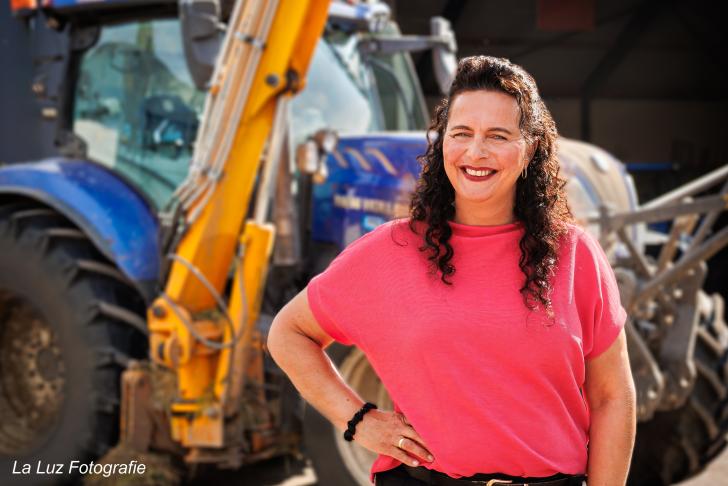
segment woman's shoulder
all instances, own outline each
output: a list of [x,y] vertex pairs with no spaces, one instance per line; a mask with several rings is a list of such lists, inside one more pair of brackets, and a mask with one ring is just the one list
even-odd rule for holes
[[566,234],[567,243],[560,253],[562,254],[571,253],[571,259],[574,263],[574,267],[576,271],[582,270],[585,268],[605,268],[610,265],[609,260],[600,242],[599,237],[591,228],[575,223],[566,223],[568,230]]
[[567,223],[572,240],[576,246],[584,251],[591,253],[601,250],[601,247],[598,235],[594,233],[594,231],[587,227],[576,223]]
[[370,273],[376,271],[393,271],[402,261],[401,248],[414,248],[418,246],[412,244],[411,230],[406,219],[399,219],[385,222],[359,237],[347,245],[337,256],[332,263],[331,267],[342,268],[348,268],[350,272],[360,271]]
[[595,236],[585,227],[577,222],[564,221],[563,224],[565,229],[562,238],[567,241],[573,246],[581,246],[585,245],[590,246],[594,244],[597,240]]
[[600,246],[598,238],[587,228],[576,222],[566,222],[563,223],[563,229],[559,240],[557,252],[560,260],[565,260],[571,262],[574,267],[581,267],[583,260],[592,261],[596,258],[600,250]]
[[[416,234],[412,229],[409,218],[400,218],[391,220],[381,224],[352,242],[347,246],[347,250],[366,251],[382,251],[393,247],[402,246],[408,246]],[[414,225],[416,231],[418,225]]]

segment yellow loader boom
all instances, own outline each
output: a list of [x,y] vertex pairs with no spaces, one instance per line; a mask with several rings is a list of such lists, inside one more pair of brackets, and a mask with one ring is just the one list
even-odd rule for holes
[[[164,290],[148,311],[151,359],[176,371],[177,391],[171,405],[171,434],[173,439],[193,452],[202,448],[221,448],[229,446],[231,433],[226,434],[226,424],[240,412],[240,399],[246,378],[262,373],[260,342],[254,331],[275,231],[266,220],[288,101],[302,87],[313,51],[325,25],[329,2],[325,0],[250,0],[238,2],[233,13],[211,83],[197,140],[190,175],[177,192],[183,230],[170,256],[171,264]],[[135,430],[127,398],[122,426],[125,434]],[[256,219],[245,221],[257,180]],[[221,297],[232,269],[233,283],[227,305]]]

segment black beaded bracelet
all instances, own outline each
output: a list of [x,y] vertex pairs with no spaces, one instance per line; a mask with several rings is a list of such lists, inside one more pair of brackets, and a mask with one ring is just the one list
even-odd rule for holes
[[348,441],[352,441],[355,431],[356,424],[362,420],[365,413],[372,409],[376,409],[377,407],[374,403],[366,402],[360,410],[355,413],[352,419],[347,422],[348,428],[344,433],[344,438]]

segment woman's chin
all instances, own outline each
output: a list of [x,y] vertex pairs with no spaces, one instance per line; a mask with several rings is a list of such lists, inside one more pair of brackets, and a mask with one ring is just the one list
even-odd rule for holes
[[493,198],[493,195],[491,191],[485,193],[481,192],[469,192],[457,193],[456,198],[457,203],[461,203],[468,206],[490,204]]

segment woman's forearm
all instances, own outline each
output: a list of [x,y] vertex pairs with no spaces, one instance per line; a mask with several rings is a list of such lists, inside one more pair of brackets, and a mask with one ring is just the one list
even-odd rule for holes
[[[303,290],[279,312],[273,322],[267,338],[267,347],[276,363],[287,375],[302,396],[340,431],[347,430],[350,419],[363,407],[364,401],[343,379],[323,348],[333,340],[320,326],[314,317],[308,304],[306,290]],[[375,453],[389,456],[401,462],[416,466],[422,462],[434,460],[424,441],[402,413],[391,411],[371,410],[356,424],[354,440],[363,447]]]
[[308,337],[299,333],[287,330],[277,330],[273,327],[267,341],[267,345],[273,359],[286,374],[304,399],[312,405],[338,429],[344,431],[347,427],[347,423],[365,402],[344,381],[326,353],[317,343]]
[[630,395],[622,399],[608,401],[596,408],[590,410],[591,419],[588,466],[588,486],[624,486],[626,482],[633,450],[636,432],[636,413],[634,396]]

